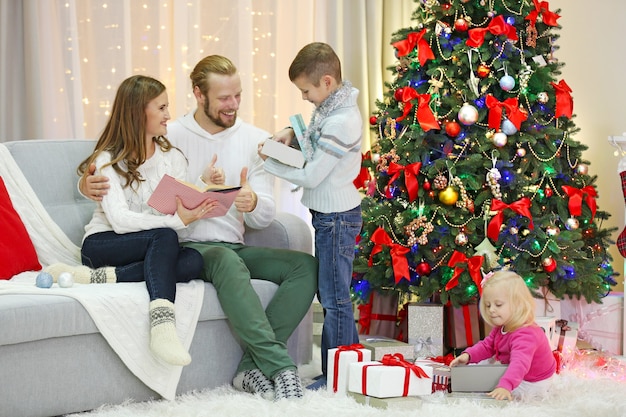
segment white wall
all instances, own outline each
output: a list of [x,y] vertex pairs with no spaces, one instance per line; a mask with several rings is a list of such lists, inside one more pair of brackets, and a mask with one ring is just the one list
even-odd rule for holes
[[[599,197],[597,201],[599,208],[612,214],[606,226],[620,228],[612,237],[615,241],[624,227],[624,199],[617,167],[620,156],[615,155],[616,149],[608,142],[607,137],[613,135],[622,135],[626,130],[626,86],[623,80],[626,66],[626,27],[623,23],[626,16],[626,3],[622,0],[597,0],[592,3],[586,0],[550,0],[550,10],[561,9],[561,17],[558,21],[562,27],[557,44],[560,48],[554,56],[565,64],[561,76],[573,90],[575,123],[582,130],[573,138],[587,145],[589,149],[582,155],[590,161],[589,174],[598,176],[597,182]],[[614,258],[613,269],[621,274],[618,280],[622,285],[616,291],[623,291],[623,282],[624,260],[613,244],[609,251]]]

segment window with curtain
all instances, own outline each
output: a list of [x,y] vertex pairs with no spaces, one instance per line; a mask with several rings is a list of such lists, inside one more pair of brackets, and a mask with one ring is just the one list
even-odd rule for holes
[[[407,25],[415,3],[410,0],[312,0],[305,2],[286,0],[41,0],[0,0],[0,87],[4,96],[0,104],[0,141],[40,138],[96,138],[105,124],[118,84],[127,77],[140,72],[162,80],[168,89],[172,118],[180,116],[196,108],[188,76],[195,63],[206,55],[219,54],[229,57],[240,70],[244,90],[239,116],[271,133],[287,125],[290,114],[301,113],[307,122],[313,109],[311,104],[302,100],[299,92],[288,79],[287,70],[298,50],[308,42],[321,41],[331,44],[342,61],[344,79],[349,79],[361,92],[360,105],[364,121],[364,133],[369,139],[368,118],[376,98],[381,97],[387,67],[395,60],[389,41],[391,32]],[[308,215],[300,204],[298,193],[290,193],[291,186],[279,181],[276,189],[278,208],[304,216]],[[369,140],[365,140],[364,148],[369,148]]]

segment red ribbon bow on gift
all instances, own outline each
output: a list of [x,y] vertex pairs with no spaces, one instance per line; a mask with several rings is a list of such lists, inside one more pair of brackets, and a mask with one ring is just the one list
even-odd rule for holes
[[360,344],[352,344],[350,345],[344,345],[338,346],[334,356],[333,387],[333,392],[337,392],[338,388],[338,375],[339,361],[341,352],[351,351],[355,351],[357,354],[357,362],[363,362],[363,352],[359,349],[364,349],[364,346]]
[[460,275],[463,271],[463,267],[458,264],[466,264],[468,273],[477,287],[480,295],[483,293],[480,284],[481,278],[482,278],[480,269],[484,260],[484,256],[472,256],[471,258],[467,258],[465,254],[455,250],[452,255],[447,265],[449,267],[454,268],[453,276],[446,284],[445,289],[448,291],[458,285],[458,280]]
[[510,204],[507,204],[502,201],[497,199],[493,199],[489,210],[498,212],[491,220],[488,226],[488,231],[487,235],[492,241],[497,241],[501,226],[503,222],[504,213],[502,212],[507,208],[529,219],[529,228],[533,230],[534,225],[530,211],[531,202],[528,197],[524,197],[519,200]]
[[394,354],[385,354],[381,360],[381,364],[364,365],[362,369],[362,391],[363,395],[367,395],[367,369],[372,366],[399,366],[405,368],[405,375],[402,396],[407,396],[409,391],[410,375],[412,370],[418,378],[429,378],[428,374],[420,367],[412,363],[405,361],[403,355],[399,353]]
[[363,161],[367,160],[371,160],[371,153],[372,152],[368,151],[364,154],[362,154],[362,160],[360,172],[354,180],[353,183],[357,189],[364,188],[367,181],[370,181],[372,178],[369,169],[363,165]]
[[536,9],[532,11],[526,16],[525,20],[529,20],[534,25],[538,17],[539,13],[541,13],[543,23],[549,26],[556,26],[558,25],[557,21],[561,16],[556,13],[549,10],[549,2],[545,1],[532,0]]
[[400,282],[403,278],[409,280],[410,280],[408,261],[405,256],[410,250],[410,249],[398,244],[394,243],[386,232],[383,227],[378,227],[371,237],[371,241],[375,243],[375,245],[371,252],[368,264],[371,268],[373,264],[373,256],[382,251],[383,245],[389,247],[393,266],[395,281],[396,284]]
[[571,95],[572,90],[563,79],[558,84],[553,82],[549,82],[555,90],[556,100],[555,117],[565,116],[571,119],[573,112],[573,99]]
[[426,32],[426,28],[419,32],[412,32],[408,34],[406,39],[393,43],[392,46],[396,48],[398,57],[402,57],[408,55],[416,46],[418,49],[418,58],[421,66],[424,66],[427,60],[435,58],[434,54],[427,41],[423,38]]
[[425,132],[434,129],[440,129],[440,126],[429,105],[431,96],[428,94],[419,94],[416,90],[411,87],[403,87],[402,101],[404,105],[403,115],[395,120],[400,121],[407,117],[413,106],[412,100],[418,99],[417,119],[421,127]]
[[583,199],[587,204],[592,212],[591,218],[592,222],[595,215],[597,207],[595,197],[597,197],[597,193],[593,186],[586,186],[580,189],[571,186],[563,185],[562,189],[569,196],[568,208],[571,216],[578,216],[582,214],[582,205]]
[[492,19],[492,20],[486,28],[475,28],[468,31],[469,38],[466,42],[467,45],[471,47],[479,47],[483,44],[486,33],[489,32],[495,36],[506,35],[508,39],[517,41],[518,37],[514,26],[506,23],[502,15],[499,15]]
[[404,172],[406,186],[410,202],[414,201],[417,197],[419,186],[417,177],[421,166],[421,162],[412,163],[406,166],[401,165],[391,161],[386,173],[391,176],[388,183],[387,198],[392,198],[389,187],[392,185],[395,180],[399,178],[400,174]]
[[521,123],[527,119],[528,115],[520,110],[517,98],[509,98],[500,103],[493,95],[488,94],[485,103],[489,110],[489,114],[488,118],[489,128],[499,130],[501,125],[503,109],[506,109],[507,118],[514,124],[518,131],[520,130]]

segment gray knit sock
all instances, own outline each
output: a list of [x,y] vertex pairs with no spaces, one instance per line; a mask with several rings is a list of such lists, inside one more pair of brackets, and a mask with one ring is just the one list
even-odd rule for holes
[[44,271],[51,274],[54,282],[57,282],[59,275],[64,272],[72,273],[74,282],[83,284],[100,283],[116,283],[116,275],[114,267],[104,267],[93,269],[83,265],[73,266],[61,263],[55,263],[45,268]]
[[296,399],[304,397],[304,393],[301,381],[295,369],[287,369],[276,374],[273,378],[275,393],[275,398],[277,401],[284,398],[287,399]]
[[262,397],[268,400],[274,400],[275,396],[273,382],[269,379],[258,369],[253,369],[244,371],[238,373],[233,380],[233,385],[237,390],[254,394],[258,394]]

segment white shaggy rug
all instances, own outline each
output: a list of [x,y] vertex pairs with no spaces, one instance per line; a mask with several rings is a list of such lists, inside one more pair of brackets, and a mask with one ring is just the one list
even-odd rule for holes
[[[280,416],[291,417],[355,417],[434,416],[473,417],[561,417],[587,416],[602,417],[626,417],[626,363],[617,359],[603,356],[595,352],[577,354],[565,362],[566,368],[556,378],[555,391],[545,400],[508,402],[502,406],[494,406],[492,401],[481,402],[469,399],[462,399],[453,404],[446,403],[443,394],[437,393],[425,398],[420,407],[410,410],[385,410],[359,404],[351,398],[333,395],[324,390],[314,391],[307,390],[303,399],[294,401],[285,400],[273,402],[239,392],[228,386],[192,393],[177,397],[175,401],[164,400],[139,403],[130,403],[117,406],[105,406],[91,412],[70,415],[74,417],[168,417],[174,416],[195,417],[233,416],[276,417]],[[319,359],[317,354],[312,363],[300,367],[299,371],[305,384],[319,371]]]

